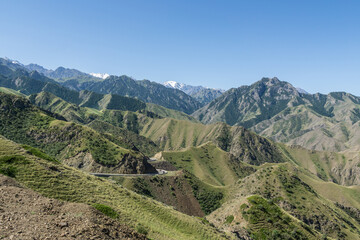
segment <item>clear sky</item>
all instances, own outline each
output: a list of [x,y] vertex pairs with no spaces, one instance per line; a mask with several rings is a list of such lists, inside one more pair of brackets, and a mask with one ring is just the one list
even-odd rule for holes
[[360,1],[356,0],[258,0],[215,1],[207,0],[166,0],[90,1],[64,0],[60,1],[0,0],[0,56],[18,60],[23,63],[37,63],[47,68],[54,69],[59,66],[75,68],[85,72],[97,72],[118,75],[126,74],[137,79],[147,79],[158,82],[171,80],[185,83],[226,89],[252,83],[264,77],[277,77],[281,80],[287,81],[312,93],[316,92],[345,91],[360,96]]

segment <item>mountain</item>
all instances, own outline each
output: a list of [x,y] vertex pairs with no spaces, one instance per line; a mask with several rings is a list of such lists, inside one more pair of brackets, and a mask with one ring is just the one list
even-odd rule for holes
[[[0,136],[0,181],[3,177],[2,174],[15,178],[22,186],[37,192],[37,196],[25,189],[25,197],[21,194],[11,194],[11,199],[17,199],[2,206],[15,206],[17,210],[5,209],[0,211],[0,216],[4,216],[0,228],[16,223],[25,223],[27,219],[39,219],[40,223],[45,220],[39,216],[55,220],[51,222],[46,222],[46,227],[42,225],[40,229],[46,229],[44,233],[39,233],[37,222],[25,227],[26,232],[17,231],[11,236],[12,229],[1,230],[1,237],[10,238],[32,232],[47,237],[46,232],[54,229],[61,232],[64,239],[73,238],[84,239],[89,235],[88,230],[81,233],[80,228],[91,224],[92,233],[102,232],[107,236],[103,239],[119,239],[125,233],[134,233],[129,239],[144,239],[144,234],[149,239],[157,239],[161,240],[170,239],[188,240],[203,239],[229,239],[229,237],[201,219],[190,216],[177,211],[172,208],[150,198],[140,195],[121,186],[114,182],[99,178],[60,163],[47,160],[46,155],[36,156],[19,145]],[[60,200],[62,205],[58,207],[58,201],[46,202],[45,198],[54,198]],[[0,182],[1,196],[1,200],[9,190],[3,188]],[[8,218],[24,211],[26,217],[16,218]],[[26,211],[29,204],[39,212]],[[120,225],[124,227],[118,229],[118,236],[113,230]],[[89,223],[85,222],[91,216],[96,217]],[[89,210],[93,212],[95,207],[98,211],[89,216]],[[17,188],[12,187],[10,191],[16,193]],[[75,236],[68,236],[69,232],[75,232]],[[54,238],[58,233],[54,233],[50,238]],[[70,229],[77,226],[78,231]],[[114,220],[111,222],[105,215]],[[15,225],[16,229],[23,227]],[[6,211],[10,215],[3,215]],[[100,225],[100,229],[93,229]],[[27,201],[33,196],[30,203]],[[61,220],[59,225],[54,224]],[[70,225],[77,222],[76,226]],[[60,219],[54,218],[59,215]],[[61,210],[60,214],[56,210]],[[44,197],[37,198],[40,195]]]
[[205,105],[221,95],[225,91],[221,89],[214,89],[201,86],[193,86],[181,83],[178,83],[174,81],[168,81],[163,83],[163,85],[169,88],[178,89],[182,91],[191,96],[203,105]]
[[[78,156],[89,151],[94,158],[94,162],[106,163],[106,171],[113,171],[109,162],[114,152],[111,146],[120,149],[118,136],[121,129],[114,126],[128,123],[124,117],[112,118],[113,110],[102,120],[109,122],[107,127],[98,119],[92,121],[89,125],[100,123],[92,129],[58,119],[33,106],[22,97],[4,94],[1,98],[0,133],[14,140],[28,145],[17,146],[5,139],[0,139],[0,172],[13,176],[22,184],[37,191],[46,197],[53,197],[63,200],[89,204],[106,204],[107,213],[124,216],[126,220],[118,220],[124,224],[140,224],[145,227],[149,237],[160,239],[168,239],[170,234],[177,239],[203,239],[240,238],[263,239],[265,235],[274,235],[281,239],[318,239],[324,236],[345,239],[355,239],[359,237],[357,230],[360,226],[357,218],[360,205],[359,194],[360,190],[357,186],[346,187],[334,183],[348,185],[357,184],[359,180],[357,175],[360,159],[348,153],[317,152],[278,144],[238,126],[231,127],[223,123],[208,125],[182,120],[163,118],[136,112],[132,122],[132,130],[150,138],[162,149],[166,150],[157,155],[157,165],[170,167],[171,163],[177,169],[168,175],[161,176],[115,179],[111,181],[100,180],[63,165],[75,163],[72,154]],[[61,100],[43,92],[35,97],[41,105],[46,106],[46,99],[50,100],[49,104],[51,111],[60,111],[62,106],[50,104]],[[186,213],[201,216],[206,215],[206,220],[190,218],[170,208],[155,207],[157,203],[146,196],[171,204]],[[63,106],[75,113],[80,113],[81,109],[62,102]],[[170,224],[166,229],[164,223],[175,221],[177,228]],[[126,187],[144,196],[139,196],[135,193],[128,193]],[[76,168],[82,162],[76,157]],[[191,204],[191,212],[184,204]],[[61,144],[67,144],[64,151]],[[134,165],[130,164],[126,166],[131,169]],[[217,232],[217,228],[225,233]],[[185,225],[178,229],[179,224]],[[43,152],[33,147],[39,147]],[[86,165],[80,168],[86,170]]]
[[0,65],[6,66],[13,70],[21,69],[26,71],[31,72],[35,71],[47,77],[61,82],[66,80],[75,79],[79,81],[101,81],[105,77],[110,76],[107,74],[94,74],[96,73],[88,74],[80,71],[76,69],[72,69],[61,67],[56,68],[58,69],[53,70],[47,69],[42,66],[33,63],[25,65],[17,61],[6,58],[0,58]]
[[185,85],[186,84],[176,82],[174,81],[167,81],[162,84],[165,86],[171,88],[182,90],[182,89]]
[[204,123],[214,123],[220,121],[233,125],[243,126],[252,130],[261,135],[272,138],[273,140],[291,144],[300,145],[310,149],[336,151],[340,151],[348,149],[358,150],[356,142],[360,140],[358,132],[360,130],[358,122],[360,119],[359,111],[360,105],[360,98],[347,93],[339,92],[330,93],[326,95],[320,94],[305,94],[301,93],[289,83],[281,81],[276,78],[265,78],[249,86],[245,86],[227,91],[221,96],[191,115]]
[[79,81],[73,80],[67,81],[62,84],[64,86],[77,91],[87,90],[103,94],[116,94],[136,98],[148,103],[152,103],[189,114],[193,112],[200,107],[200,103],[180,90],[167,88],[160,84],[146,80],[138,81],[124,75],[119,77],[115,76],[111,76],[100,82],[92,82],[94,81],[80,83]]
[[54,70],[50,70],[46,69],[41,66],[34,64],[31,64],[23,66],[30,71],[37,71],[45,76],[61,82],[68,80],[75,79],[79,81],[101,81],[105,75],[97,74],[88,74],[80,71],[76,69],[72,69],[61,67],[59,67]]
[[0,65],[3,68],[0,68],[0,87],[10,88],[20,92],[26,95],[37,93],[44,91],[51,93],[69,102],[80,106],[94,108],[99,110],[104,109],[128,110],[135,111],[147,108],[146,104],[139,100],[132,98],[110,94],[101,94],[84,90],[79,92],[67,88],[62,86],[54,80],[46,77],[40,74],[36,71],[30,73],[24,70],[18,69],[14,71],[4,65]]
[[[270,239],[265,236],[271,236],[276,239],[320,239],[325,236],[336,239],[358,239],[360,232],[356,230],[360,223],[358,216],[360,204],[360,200],[357,196],[360,192],[358,180],[347,182],[338,181],[346,185],[350,183],[350,187],[342,186],[329,182],[334,177],[343,179],[356,179],[359,168],[355,166],[360,162],[357,153],[357,161],[348,169],[353,169],[354,173],[346,176],[333,174],[337,171],[335,165],[352,164],[354,156],[335,153],[310,151],[298,147],[294,148],[279,144],[273,144],[281,152],[278,158],[283,158],[283,162],[254,165],[246,163],[209,142],[200,146],[178,151],[165,151],[156,157],[164,161],[170,162],[179,169],[184,169],[200,179],[209,186],[215,187],[216,191],[210,188],[207,193],[198,194],[195,189],[195,196],[201,199],[200,195],[206,195],[206,205],[210,211],[206,219],[223,231],[233,234],[235,239]],[[247,137],[243,137],[243,141],[246,142]],[[262,144],[257,142],[259,149]]]
[[98,78],[105,79],[110,76],[109,74],[105,73],[88,73],[92,76]]
[[213,100],[217,98],[223,94],[224,92],[223,90],[206,88],[204,88],[199,91],[190,95],[191,96],[203,105],[205,105],[209,103]]
[[102,134],[111,141],[124,148],[139,151],[147,156],[151,156],[158,152],[159,150],[156,144],[150,140],[137,134],[134,125],[136,125],[137,114],[126,111],[110,110],[98,111],[98,110],[86,107],[82,107],[68,102],[50,93],[42,92],[41,93],[32,95],[29,98],[31,102],[42,109],[62,116],[68,121],[74,122],[80,124],[84,124]]
[[65,121],[62,117],[51,114],[32,105],[29,101],[22,97],[0,93],[0,135],[19,143],[31,146],[29,151],[31,151],[31,147],[37,147],[52,157],[57,158],[71,166],[77,167],[89,172],[116,172],[133,173],[156,172],[154,168],[147,163],[147,158],[137,151],[123,148],[116,144],[116,141],[112,141],[100,133],[80,125]]
[[[189,114],[204,105],[182,91],[175,89],[169,89],[160,84],[146,80],[138,81],[124,75],[119,77],[106,74],[95,73],[87,74],[75,69],[60,67],[55,70],[50,70],[36,64],[24,65],[16,61],[7,59],[0,58],[0,74],[6,76],[10,75],[14,76],[14,71],[19,72],[17,76],[22,76],[37,75],[36,81],[42,78],[44,82],[55,82],[55,80],[67,88],[78,91],[86,90],[103,94],[114,94],[136,98],[148,103],[152,103]],[[26,88],[27,94],[32,94],[36,90],[30,91],[31,87],[27,86]],[[0,85],[4,87],[15,89],[14,85]],[[212,96],[211,94],[202,99],[200,96],[199,100],[202,101]],[[38,86],[36,92],[40,92]],[[36,84],[32,84],[34,89],[35,85]],[[17,90],[20,88],[16,86]]]
[[309,94],[307,91],[301,88],[296,88],[299,93],[304,94]]
[[[360,239],[360,155],[357,149],[359,120],[358,111],[359,98],[347,93],[305,94],[288,83],[275,79],[264,79],[252,85],[229,90],[192,115],[203,121],[214,122],[205,124],[183,113],[140,100],[105,92],[114,89],[125,89],[121,94],[126,92],[160,100],[171,99],[177,103],[186,98],[194,99],[178,89],[171,89],[154,83],[110,76],[101,82],[64,81],[76,88],[82,86],[103,87],[104,93],[96,93],[86,89],[71,90],[38,72],[24,69],[19,64],[9,61],[0,66],[0,148],[0,188],[9,210],[0,209],[0,218],[5,222],[0,227],[23,223],[25,233],[30,232],[26,220],[41,217],[38,222],[53,218],[58,223],[58,212],[65,211],[75,202],[84,215],[69,215],[61,218],[70,222],[57,225],[49,223],[46,228],[56,237],[60,226],[61,236],[67,237],[73,226],[85,229],[78,238],[86,237],[88,223],[95,227],[100,226],[100,231],[91,231],[97,235],[106,234],[111,238],[115,228],[120,228],[135,238],[169,239]],[[45,214],[30,215],[25,219],[16,217],[29,211],[15,211],[23,207],[38,210],[40,205],[28,204],[28,200],[36,198],[40,202]],[[273,141],[266,134],[274,138],[288,137],[283,142],[297,141],[302,145],[315,149],[327,147],[327,151],[312,150]],[[21,238],[23,232],[5,228],[0,237]],[[92,177],[89,172],[123,173],[105,178]],[[11,191],[19,195],[10,194],[7,186],[3,187],[2,181],[12,182]],[[87,222],[87,216],[96,217],[98,222]],[[166,169],[163,175],[156,174],[156,169]],[[17,189],[15,179],[25,190]],[[216,122],[218,119],[233,123]],[[262,137],[253,131],[261,132]],[[4,178],[1,174],[12,178]],[[153,173],[144,175],[138,173]]]
[[[326,186],[327,191],[333,191],[324,195],[319,193],[319,188],[324,187],[325,183],[321,186],[316,186],[316,179],[307,175],[305,171],[286,163],[287,164],[269,165],[264,165],[254,173],[242,179],[232,187],[231,192],[230,200],[224,203],[221,207],[210,214],[207,219],[217,227],[226,231],[235,233],[237,236],[241,236],[245,239],[359,239],[360,237],[358,230],[360,221],[354,216],[359,213],[357,209],[352,213],[339,202],[330,200],[327,197],[333,194],[340,200],[342,197],[346,198],[345,202],[355,200],[351,197],[342,195],[335,186]],[[360,190],[357,188],[352,194],[355,194]],[[341,191],[347,191],[343,186]],[[244,238],[245,234],[248,238]]]
[[6,58],[0,58],[0,64],[1,66],[5,66],[11,69],[12,70],[22,69],[24,70],[26,69],[23,64],[22,64],[19,62],[15,60],[11,60],[11,59],[4,57]]
[[48,76],[54,71],[45,68],[37,64],[31,64],[33,63],[23,66],[30,71],[36,71],[46,76]]

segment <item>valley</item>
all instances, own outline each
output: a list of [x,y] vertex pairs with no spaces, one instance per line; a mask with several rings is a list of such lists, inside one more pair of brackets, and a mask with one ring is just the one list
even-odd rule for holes
[[[53,225],[38,238],[48,237],[50,233],[59,238],[75,235],[80,239],[85,236],[100,236],[104,239],[128,238],[141,239],[360,239],[360,160],[357,135],[359,124],[357,113],[359,98],[347,93],[313,94],[301,93],[289,83],[267,78],[248,86],[229,90],[204,103],[177,89],[173,89],[148,81],[138,81],[122,76],[112,76],[102,79],[82,74],[74,69],[62,69],[50,73],[33,64],[30,71],[24,66],[3,60],[0,70],[0,186],[4,192],[1,202],[11,198],[11,191],[21,195],[27,207],[36,213],[41,210],[26,197],[35,197],[50,211],[32,217],[48,219],[76,207],[80,215],[91,223],[110,226],[102,233],[93,231],[85,224],[76,229],[71,227],[78,219],[66,215],[67,226]],[[21,237],[21,233],[6,231],[0,238]],[[0,218],[12,213],[0,209]],[[161,99],[173,104],[171,110]],[[12,203],[5,206],[13,209],[16,204]],[[17,216],[17,225],[24,222]]]

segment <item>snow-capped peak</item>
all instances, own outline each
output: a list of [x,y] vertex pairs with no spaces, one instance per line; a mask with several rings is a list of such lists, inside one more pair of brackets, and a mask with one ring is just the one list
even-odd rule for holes
[[174,81],[166,81],[168,82],[164,82],[163,85],[170,88],[181,89],[185,86],[185,84],[176,82]]
[[90,73],[90,75],[95,77],[105,79],[110,76],[109,74],[105,73]]
[[5,57],[4,59],[12,63],[13,64],[19,65],[22,66],[24,65],[19,62],[20,61],[10,59],[10,58]]

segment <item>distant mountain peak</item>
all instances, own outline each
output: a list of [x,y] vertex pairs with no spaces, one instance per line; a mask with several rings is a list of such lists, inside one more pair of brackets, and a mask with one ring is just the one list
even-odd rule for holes
[[311,94],[305,90],[301,88],[296,88],[297,91],[302,94]]
[[198,101],[203,105],[207,104],[208,103],[219,96],[223,93],[225,92],[225,91],[221,89],[217,89],[200,86],[193,86],[182,83],[179,83],[175,81],[167,81],[162,84],[166,87],[180,90],[191,96]]
[[177,81],[167,81],[162,84],[167,87],[181,90],[185,85],[186,84],[175,82]]
[[[163,83],[163,85],[169,88],[173,88],[181,90],[190,95],[200,91],[204,89],[206,89],[217,90],[221,92],[225,92],[225,90],[221,89],[212,88],[201,86],[196,86],[188,85],[183,83],[179,83],[175,81],[167,81]],[[191,93],[187,93],[187,90],[188,92],[190,88]]]
[[7,57],[4,57],[5,60],[11,62],[12,64],[16,64],[22,66],[24,65],[19,62],[19,61],[11,59]]

